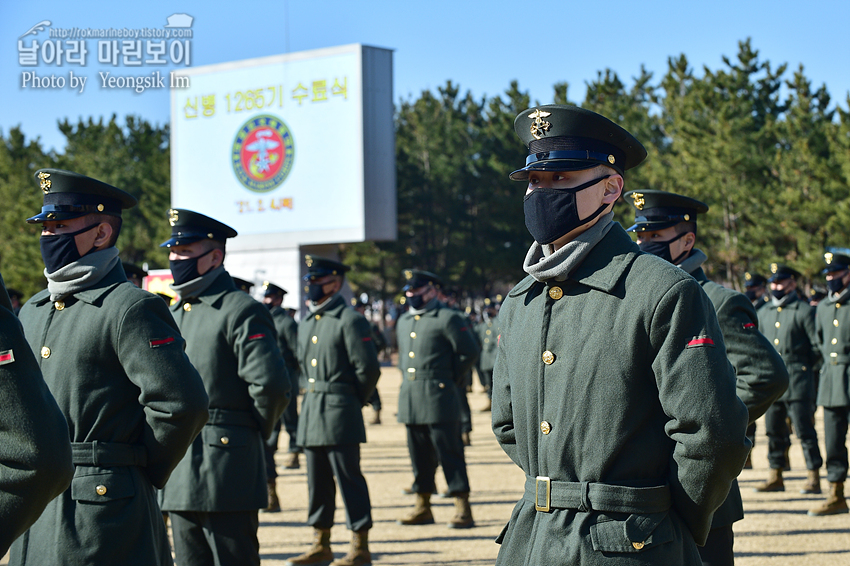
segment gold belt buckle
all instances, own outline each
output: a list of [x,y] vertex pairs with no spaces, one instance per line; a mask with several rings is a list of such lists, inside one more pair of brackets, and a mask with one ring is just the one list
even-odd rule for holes
[[[550,510],[551,494],[551,482],[549,477],[541,476],[536,476],[535,497],[535,507],[536,511],[549,512]],[[541,494],[541,487],[543,488],[543,492]]]

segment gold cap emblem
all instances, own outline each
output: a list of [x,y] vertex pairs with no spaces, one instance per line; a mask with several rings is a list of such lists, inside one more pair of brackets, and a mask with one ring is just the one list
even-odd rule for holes
[[529,119],[533,120],[530,130],[530,132],[536,140],[540,140],[551,127],[551,123],[547,121],[543,120],[543,118],[550,116],[550,112],[541,111],[540,109],[536,109],[535,111],[528,115]]
[[748,281],[752,280],[752,276],[751,273],[747,272],[745,272],[744,276],[746,281]]
[[638,210],[642,210],[645,204],[644,195],[643,193],[632,193],[631,197],[632,197],[634,201],[634,205]]
[[778,267],[777,263],[772,263],[770,267],[771,273],[775,274],[777,273]]
[[312,256],[308,255],[305,256],[305,261],[307,268],[312,267],[313,261],[313,260]]
[[404,273],[405,279],[409,280],[413,278],[413,274],[412,270],[405,270]]
[[615,162],[615,158],[614,156],[609,154],[607,159],[610,164],[614,164]]
[[833,262],[834,257],[833,253],[829,252],[828,252],[824,254],[825,263],[830,264]]
[[44,194],[48,194],[50,189],[52,185],[52,181],[48,179],[50,178],[50,173],[44,172],[39,172],[38,177],[40,180],[40,187]]
[[175,209],[169,209],[169,222],[172,227],[175,226],[178,221],[179,211]]
[[263,287],[264,289],[268,289],[270,282],[268,281],[264,281],[263,283]]

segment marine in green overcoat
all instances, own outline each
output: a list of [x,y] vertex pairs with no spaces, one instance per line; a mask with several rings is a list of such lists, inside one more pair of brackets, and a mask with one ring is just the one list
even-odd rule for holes
[[747,411],[736,395],[734,375],[712,305],[696,281],[671,265],[641,251],[613,219],[612,207],[622,192],[624,171],[641,162],[647,153],[632,135],[601,115],[571,106],[547,105],[525,111],[516,118],[515,130],[530,148],[526,167],[513,173],[511,178],[528,182],[524,204],[526,225],[535,240],[524,260],[527,276],[509,293],[499,313],[501,331],[493,381],[493,429],[502,448],[526,474],[525,495],[496,541],[502,544],[496,564],[602,565],[610,563],[700,565],[697,545],[705,542],[714,512],[724,500],[751,447],[744,435]]
[[68,424],[75,471],[70,488],[50,503],[38,521],[12,545],[10,565],[102,564],[156,565],[173,563],[154,488],[162,488],[207,419],[208,398],[200,378],[184,352],[184,341],[163,300],[129,283],[114,248],[120,226],[120,210],[136,203],[132,196],[106,184],[68,171],[46,169],[36,173],[45,194],[42,212],[27,221],[42,224],[41,248],[49,287],[30,299],[19,314],[24,330],[45,379]]
[[169,248],[169,261],[174,280],[172,287],[181,298],[171,306],[171,311],[186,340],[186,353],[200,374],[209,397],[210,419],[175,470],[171,480],[162,492],[162,509],[171,516],[176,560],[183,566],[214,563],[224,565],[259,564],[258,509],[268,506],[263,439],[268,437],[289,400],[290,381],[277,345],[277,336],[271,316],[264,306],[239,289],[223,266],[226,239],[237,236],[232,228],[204,215],[184,209],[172,209],[168,212],[173,236],[162,245]]
[[848,455],[846,437],[850,412],[850,326],[850,256],[850,249],[828,249],[824,256],[826,265],[824,271],[829,295],[818,303],[816,311],[816,327],[819,345],[823,358],[823,364],[820,371],[816,405],[823,407],[825,449],[827,474],[830,488],[826,501],[810,510],[808,514],[814,516],[830,515],[850,512],[845,498],[844,487],[848,471]]
[[[476,369],[481,373],[480,379],[489,398],[492,398],[492,378],[497,349],[497,340],[499,333],[498,309],[501,302],[501,295],[496,299],[485,299],[485,307],[482,320],[475,327],[475,332],[482,349]],[[490,408],[489,403],[485,410]]]
[[[664,191],[646,190],[625,193],[635,208],[635,224],[628,230],[637,232],[637,240],[641,250],[659,256],[690,274],[700,285],[713,304],[726,346],[728,358],[735,370],[738,397],[746,404],[749,414],[748,425],[753,423],[788,389],[789,377],[783,361],[775,349],[759,331],[756,310],[745,295],[708,280],[701,266],[708,257],[695,247],[698,215],[708,212],[708,206],[698,200]],[[743,505],[736,479],[733,484],[728,498],[716,512],[712,522],[712,530],[706,543],[700,550],[703,561],[712,565],[734,564],[732,523],[744,518]]]
[[790,380],[788,390],[765,413],[766,432],[768,437],[768,456],[770,471],[766,482],[755,487],[755,491],[784,491],[783,469],[790,466],[788,459],[790,437],[786,419],[790,418],[795,432],[800,441],[809,477],[801,493],[821,493],[819,469],[823,464],[815,428],[815,375],[821,361],[821,357],[815,325],[815,310],[797,295],[797,279],[801,274],[789,266],[772,262],[769,283],[771,299],[767,305],[757,311],[760,330],[781,356],[788,371]]
[[348,305],[340,292],[348,266],[332,259],[308,255],[304,257],[309,271],[305,278],[309,312],[299,327],[298,355],[306,385],[298,426],[298,445],[304,449],[308,480],[308,524],[314,528],[315,544],[305,553],[289,560],[288,565],[310,564],[334,559],[330,547],[330,530],[334,521],[336,487],[340,490],[346,511],[346,524],[352,532],[351,545],[346,556],[334,562],[335,566],[355,566],[372,563],[368,544],[368,532],[372,526],[371,505],[368,488],[360,468],[360,443],[367,442],[362,410],[375,388],[380,375],[380,366],[368,321]]
[[455,499],[456,513],[447,525],[451,528],[466,528],[474,525],[468,499],[470,489],[461,436],[461,402],[463,381],[478,357],[480,350],[470,323],[462,313],[447,307],[436,298],[443,282],[434,273],[412,269],[404,271],[406,282],[404,289],[409,310],[400,316],[396,324],[399,358],[398,366],[403,377],[398,402],[398,421],[406,425],[408,446],[414,475],[412,490],[417,496],[413,511],[398,522],[405,525],[434,523],[429,497],[436,491],[435,476],[437,464],[442,466],[449,492]]
[[289,460],[283,465],[289,469],[297,469],[299,465],[298,455],[301,451],[296,442],[297,424],[297,395],[300,388],[300,370],[297,358],[297,323],[282,307],[283,298],[287,291],[267,280],[263,284],[264,293],[263,302],[272,316],[277,334],[278,346],[290,377],[291,399],[282,416],[275,424],[272,433],[265,442],[265,456],[269,503],[265,511],[276,512],[280,510],[280,506],[276,488],[277,471],[274,456],[277,450],[282,424],[289,435]]
[[0,555],[4,555],[13,541],[25,531],[40,515],[49,502],[68,488],[74,473],[67,423],[44,381],[6,291],[5,283],[0,275],[0,408],[0,516]]

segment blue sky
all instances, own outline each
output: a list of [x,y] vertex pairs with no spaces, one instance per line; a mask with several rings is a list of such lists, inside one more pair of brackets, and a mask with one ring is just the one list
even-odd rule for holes
[[[451,80],[478,97],[501,94],[513,79],[537,101],[551,103],[553,83],[568,81],[570,99],[582,101],[586,83],[607,67],[617,72],[628,86],[644,64],[659,79],[666,72],[668,58],[684,53],[696,71],[721,68],[723,55],[735,58],[739,41],[750,37],[754,48],[774,66],[788,62],[787,79],[801,63],[815,87],[825,84],[835,103],[846,109],[850,82],[850,35],[843,29],[850,20],[850,2],[844,0],[803,3],[783,0],[717,0],[713,2],[609,0],[605,2],[560,1],[539,4],[497,0],[406,2],[378,0],[280,0],[273,2],[156,1],[108,2],[42,0],[38,2],[3,2],[0,12],[0,129],[4,133],[19,124],[28,138],[40,137],[44,147],[62,149],[64,139],[56,125],[59,120],[134,114],[159,124],[169,121],[169,89],[150,89],[142,94],[100,87],[99,70],[121,75],[147,76],[159,69],[164,75],[174,67],[101,68],[97,64],[97,40],[89,39],[89,60],[85,66],[41,64],[34,68],[19,65],[18,38],[41,20],[49,20],[52,28],[162,28],[171,14],[184,13],[192,15],[191,66],[195,66],[356,43],[394,49],[394,99],[411,98]],[[25,71],[41,78],[66,76],[66,88],[21,87]],[[88,78],[84,92],[73,92],[67,80],[69,71]],[[21,38],[28,46],[32,39],[49,39],[46,31]]]

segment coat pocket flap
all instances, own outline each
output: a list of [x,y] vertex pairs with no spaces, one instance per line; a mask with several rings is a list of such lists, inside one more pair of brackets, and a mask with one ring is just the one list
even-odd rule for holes
[[674,537],[673,529],[667,512],[650,514],[631,514],[625,520],[617,519],[604,515],[599,516],[596,523],[591,526],[591,538],[594,549],[598,551],[615,552],[640,552],[672,541]]
[[132,497],[135,495],[135,487],[133,479],[129,473],[113,472],[106,472],[97,474],[74,477],[71,484],[71,500],[95,503],[103,503],[114,500]]
[[256,437],[256,431],[244,427],[236,426],[206,425],[202,430],[202,438],[207,445],[223,448],[229,448],[242,447],[248,445],[251,436]]

